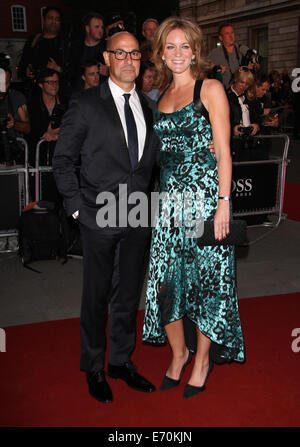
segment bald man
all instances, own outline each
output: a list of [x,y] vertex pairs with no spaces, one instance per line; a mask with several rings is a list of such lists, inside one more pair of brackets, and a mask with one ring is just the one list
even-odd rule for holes
[[[120,32],[109,39],[104,58],[110,72],[109,79],[100,85],[83,91],[73,99],[63,120],[53,162],[54,173],[58,189],[63,196],[67,214],[79,219],[83,246],[83,291],[80,323],[81,333],[81,370],[85,370],[90,394],[100,402],[113,402],[113,394],[106,378],[105,368],[107,303],[116,260],[119,277],[119,286],[110,303],[108,338],[109,343],[107,372],[109,377],[124,380],[130,387],[143,392],[151,392],[156,389],[150,382],[138,373],[131,360],[131,355],[135,347],[136,327],[136,317],[143,278],[145,257],[150,237],[150,227],[130,227],[118,213],[122,205],[119,193],[119,185],[127,187],[127,195],[138,191],[148,194],[153,170],[159,150],[159,142],[153,131],[153,116],[154,104],[150,105],[149,100],[135,89],[135,80],[139,74],[141,53],[137,39],[128,32]],[[116,225],[101,226],[96,216],[104,205],[99,199],[99,193],[111,193],[115,200],[116,214]],[[75,168],[80,154],[81,158],[80,182],[78,182]]]

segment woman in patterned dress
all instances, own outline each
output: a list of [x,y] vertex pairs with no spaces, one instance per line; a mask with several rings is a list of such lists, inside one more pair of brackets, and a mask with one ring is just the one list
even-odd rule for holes
[[[197,237],[190,237],[188,230],[188,217],[184,216],[180,226],[176,225],[179,210],[174,203],[160,203],[157,224],[153,229],[143,335],[143,341],[163,344],[167,336],[173,355],[171,363],[163,379],[161,390],[165,390],[178,386],[185,367],[192,359],[192,354],[186,346],[182,319],[187,318],[195,324],[197,333],[197,347],[192,372],[184,391],[184,398],[190,397],[204,391],[207,378],[212,368],[212,348],[215,344],[219,349],[219,354],[224,361],[244,361],[244,347],[238,308],[235,279],[234,247],[226,245],[197,247]],[[215,239],[222,240],[229,232],[231,176],[232,164],[230,153],[230,126],[228,101],[222,84],[214,79],[204,79],[203,61],[200,55],[202,35],[198,26],[187,19],[171,17],[163,22],[157,30],[154,42],[154,58],[162,94],[159,100],[154,126],[155,130],[161,141],[160,182],[161,191],[183,199],[188,192],[192,198],[191,208],[194,216],[199,217],[196,197],[201,197],[201,214],[204,220],[214,220]],[[200,81],[200,107],[195,107],[194,94]],[[211,154],[208,146],[213,137],[215,158]],[[166,206],[170,220],[166,226]]]

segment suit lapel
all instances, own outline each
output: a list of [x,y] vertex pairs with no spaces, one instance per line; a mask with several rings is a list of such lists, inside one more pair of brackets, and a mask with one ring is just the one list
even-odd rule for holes
[[[128,149],[124,132],[123,128],[117,108],[112,95],[107,81],[106,81],[100,85],[100,96],[104,103],[105,108],[111,122],[114,123],[114,129],[128,157],[129,163],[130,159]],[[153,128],[153,112],[143,94],[137,91],[139,97],[144,116],[146,127],[146,134],[144,146],[143,150],[143,154],[137,166],[142,162],[144,156],[149,149],[149,144],[150,138]]]
[[128,149],[124,132],[121,120],[115,103],[112,95],[107,81],[106,81],[100,85],[100,96],[104,102],[104,105],[110,122],[114,124],[114,131],[121,144],[126,152],[128,156],[128,160],[130,161],[129,156]]
[[151,134],[153,130],[153,113],[146,99],[142,93],[138,92],[138,94],[142,108],[144,116],[146,127],[146,135],[144,147],[142,156],[139,163],[141,163],[142,160],[146,152],[149,148],[149,143]]

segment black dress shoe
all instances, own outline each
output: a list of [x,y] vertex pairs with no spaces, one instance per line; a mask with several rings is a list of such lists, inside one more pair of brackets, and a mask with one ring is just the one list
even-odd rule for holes
[[113,401],[113,397],[112,392],[109,385],[106,380],[104,370],[94,372],[87,372],[86,376],[87,378],[87,382],[89,386],[89,394],[97,400],[105,403],[109,403]]
[[166,375],[164,377],[162,383],[160,387],[160,391],[168,390],[173,388],[179,385],[186,366],[191,362],[192,358],[192,353],[189,351],[188,357],[186,361],[183,365],[180,374],[179,379],[177,380],[171,378]]
[[208,371],[203,385],[201,386],[200,387],[187,384],[186,385],[184,389],[183,398],[189,398],[198,394],[202,392],[206,389],[206,382],[210,373],[212,370],[214,365],[212,361],[210,359]]
[[151,392],[155,391],[155,387],[145,378],[138,373],[137,372],[135,366],[130,362],[129,362],[119,366],[108,364],[108,376],[114,379],[120,379],[124,381],[132,388],[138,391],[147,392]]

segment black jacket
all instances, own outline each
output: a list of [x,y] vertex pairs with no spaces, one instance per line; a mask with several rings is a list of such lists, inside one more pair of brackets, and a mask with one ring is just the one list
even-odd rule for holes
[[[153,112],[156,104],[139,93],[147,129],[143,155],[135,169],[131,168],[128,150],[124,133],[120,118],[107,82],[107,81],[98,86],[82,91],[71,100],[68,110],[64,116],[53,160],[54,175],[59,192],[63,195],[67,214],[70,215],[76,211],[80,210],[80,223],[93,229],[99,229],[96,223],[96,216],[98,209],[102,206],[96,203],[97,195],[102,192],[112,192],[116,198],[118,210],[119,196],[119,184],[126,184],[128,195],[133,192],[138,191],[149,193],[154,167],[159,155],[159,141],[153,130]],[[76,166],[81,157],[80,176],[79,182],[76,173]]]
[[[231,127],[232,129],[237,125],[241,123],[242,119],[242,111],[237,95],[230,89],[228,89],[227,94],[230,107],[230,115]],[[245,94],[246,98],[244,102],[247,106],[248,105],[250,117],[250,123],[256,123],[260,125],[262,116],[260,106],[258,100],[251,100],[253,101],[248,100],[247,96]]]
[[[40,89],[31,97],[27,107],[31,128],[30,133],[26,136],[29,146],[29,161],[31,165],[35,165],[35,159],[36,147],[42,135],[47,131],[50,122],[51,120],[51,127],[54,128],[60,127],[61,122],[64,114],[67,108],[67,101],[58,95],[56,96],[55,101],[55,105],[51,116],[50,116],[47,108],[44,103]],[[51,144],[54,146],[54,143]]]
[[40,70],[46,67],[47,64],[50,57],[54,59],[57,64],[64,70],[67,65],[69,58],[69,43],[67,38],[61,34],[52,39],[44,39],[42,32],[41,34],[34,35],[29,37],[24,46],[18,70],[21,78],[26,79],[26,68],[30,63],[33,67],[34,72],[37,77]]
[[29,135],[32,142],[37,142],[43,134],[47,131],[50,121],[52,122],[52,128],[60,127],[63,115],[67,108],[67,101],[63,98],[61,96],[57,95],[55,99],[55,104],[51,117],[49,114],[48,110],[43,101],[41,91],[32,97],[28,104],[28,112],[31,125],[31,131]]

